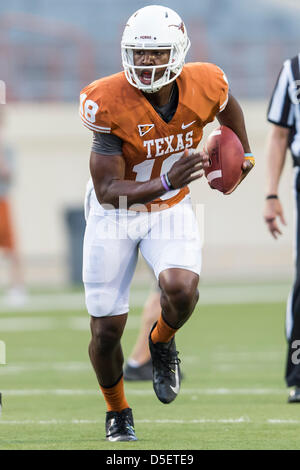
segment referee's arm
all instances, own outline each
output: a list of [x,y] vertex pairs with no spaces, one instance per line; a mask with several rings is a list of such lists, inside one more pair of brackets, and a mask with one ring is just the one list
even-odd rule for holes
[[266,171],[267,175],[266,182],[266,195],[271,195],[273,194],[278,195],[278,189],[280,177],[283,169],[287,153],[289,132],[289,128],[283,127],[273,124],[272,124],[270,129],[267,147],[266,160]]
[[[266,196],[274,195],[278,196],[278,189],[280,177],[282,172],[286,156],[288,144],[289,129],[273,124],[269,134],[269,138],[267,146],[266,163]],[[286,225],[282,206],[279,198],[272,198],[267,200],[266,198],[264,210],[264,219],[272,236],[276,239],[282,233],[278,225],[277,218],[278,217],[283,225]]]
[[271,128],[268,139],[266,155],[266,198],[264,212],[264,219],[272,236],[276,239],[282,233],[278,224],[278,217],[282,224],[286,225],[282,206],[278,196],[278,191],[279,183],[286,157],[288,145],[290,129],[293,124],[293,109],[289,94],[289,82],[288,71],[289,63],[287,61],[282,68],[276,83],[270,102],[268,113],[268,121],[271,122]]

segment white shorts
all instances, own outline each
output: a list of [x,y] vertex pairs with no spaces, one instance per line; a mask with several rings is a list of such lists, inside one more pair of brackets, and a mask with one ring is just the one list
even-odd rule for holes
[[86,205],[86,211],[87,223],[84,240],[83,257],[83,280],[85,288],[86,305],[89,314],[96,317],[119,315],[129,312],[129,293],[130,285],[136,266],[139,250],[148,264],[154,272],[157,279],[162,271],[172,268],[181,268],[200,274],[201,268],[201,242],[196,218],[192,208],[189,194],[183,201],[168,209],[154,213],[128,211],[123,209],[117,210],[104,210],[97,200],[94,191],[90,190],[87,194]]

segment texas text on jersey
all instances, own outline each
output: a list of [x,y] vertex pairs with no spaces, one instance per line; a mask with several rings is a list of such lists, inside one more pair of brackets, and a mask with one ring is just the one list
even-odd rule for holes
[[[141,91],[128,83],[124,71],[95,81],[83,89],[80,96],[80,113],[84,126],[95,132],[106,133],[111,133],[123,140],[122,152],[125,162],[125,179],[144,182],[168,172],[176,161],[182,156],[185,149],[196,149],[203,135],[203,127],[208,123],[214,120],[215,116],[225,108],[228,97],[228,83],[223,71],[214,64],[206,63],[191,63],[184,65],[182,72],[176,80],[179,92],[179,98],[176,113],[168,124],[163,120]],[[182,200],[189,191],[188,187],[168,192],[146,206],[148,210],[157,210],[170,207]]]

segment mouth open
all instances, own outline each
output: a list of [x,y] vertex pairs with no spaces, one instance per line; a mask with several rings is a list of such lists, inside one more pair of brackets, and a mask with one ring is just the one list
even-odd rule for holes
[[151,84],[152,74],[152,70],[142,70],[139,75],[139,78],[142,83],[146,85],[150,85]]

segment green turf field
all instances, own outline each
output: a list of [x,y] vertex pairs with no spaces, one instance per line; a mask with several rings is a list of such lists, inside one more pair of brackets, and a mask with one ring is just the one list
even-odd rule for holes
[[[126,383],[128,402],[133,409],[138,443],[107,443],[104,438],[105,406],[88,359],[87,346],[89,341],[88,316],[84,311],[2,312],[0,316],[0,340],[5,341],[7,350],[7,366],[0,366],[0,389],[3,395],[3,408],[0,423],[0,449],[201,449],[300,449],[300,405],[286,404],[287,392],[283,379],[285,355],[284,322],[285,305],[281,303],[209,305],[198,307],[190,320],[177,335],[177,344],[185,376],[180,394],[172,404],[162,405],[154,394],[151,383]],[[137,334],[140,310],[136,308],[131,311],[123,342],[125,356],[128,354]]]

